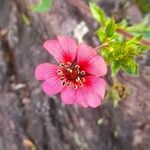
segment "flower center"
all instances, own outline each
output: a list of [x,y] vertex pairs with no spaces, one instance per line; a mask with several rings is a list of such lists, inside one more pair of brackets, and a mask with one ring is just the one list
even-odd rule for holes
[[85,81],[84,75],[85,77],[85,71],[81,71],[80,68],[80,66],[78,65],[74,65],[69,62],[65,63],[67,64],[63,64],[61,63],[60,65],[62,69],[57,70],[58,74],[60,77],[62,81],[62,85],[65,86],[71,86],[75,88],[76,90],[78,87],[82,87]]

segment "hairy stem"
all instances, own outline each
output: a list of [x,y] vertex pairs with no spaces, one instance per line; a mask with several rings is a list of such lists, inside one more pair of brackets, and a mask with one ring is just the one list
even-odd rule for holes
[[108,45],[108,43],[103,43],[103,44],[96,47],[95,49],[96,51],[100,49],[101,48],[107,47]]

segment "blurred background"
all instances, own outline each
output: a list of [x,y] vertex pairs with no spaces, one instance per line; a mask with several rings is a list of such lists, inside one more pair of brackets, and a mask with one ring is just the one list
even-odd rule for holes
[[[99,44],[95,36],[94,32],[98,25],[92,18],[88,6],[88,0],[54,0],[49,9],[45,12],[35,12],[30,9],[32,4],[37,4],[38,0],[0,0],[0,150],[149,150],[150,148],[150,60],[150,54],[148,51],[143,58],[139,59],[141,70],[139,77],[131,77],[123,73],[120,74],[119,79],[121,82],[126,84],[129,88],[128,96],[123,99],[115,109],[110,99],[97,109],[85,109],[75,106],[64,106],[61,102],[59,96],[50,97],[44,94],[41,89],[40,84],[34,77],[34,72],[35,66],[44,62],[54,61],[53,59],[42,47],[43,41],[49,38],[53,38],[57,35],[68,35],[74,37],[79,43],[83,41],[95,47]],[[131,25],[140,22],[140,20],[150,13],[150,0],[95,0],[96,3],[102,7],[109,16],[113,16],[118,21],[126,18]]]

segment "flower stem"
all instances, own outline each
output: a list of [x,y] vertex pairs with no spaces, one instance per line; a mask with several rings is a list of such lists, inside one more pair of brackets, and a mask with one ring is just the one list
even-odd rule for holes
[[103,43],[103,44],[96,47],[95,49],[96,51],[100,49],[101,48],[107,47],[108,45],[108,43]]

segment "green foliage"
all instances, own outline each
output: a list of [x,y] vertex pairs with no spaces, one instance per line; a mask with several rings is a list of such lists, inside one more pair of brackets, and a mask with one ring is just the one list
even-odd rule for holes
[[107,26],[106,25],[105,33],[107,37],[112,37],[114,35],[116,28],[115,22],[114,19],[111,19]]
[[[105,58],[106,62],[110,65],[112,73],[112,76],[116,75],[119,71],[119,70],[123,70],[129,74],[134,76],[139,74],[139,69],[138,65],[136,61],[136,57],[142,54],[148,49],[146,46],[141,45],[141,39],[146,36],[145,35],[150,33],[146,31],[150,31],[150,27],[144,28],[147,24],[148,20],[146,17],[140,24],[133,27],[132,26],[128,27],[126,19],[121,21],[122,22],[116,23],[114,19],[112,18],[107,17],[102,9],[97,5],[93,3],[90,3],[90,7],[92,14],[96,21],[98,21],[101,25],[101,27],[97,29],[96,33],[101,44],[107,44],[107,46],[103,47],[102,47],[100,51],[102,56]],[[135,36],[132,38],[128,39],[121,35],[117,32],[117,29],[124,31],[130,31],[134,32]],[[145,32],[143,32],[143,29],[145,29]]]
[[132,26],[127,27],[126,30],[134,34],[134,35],[143,34],[143,37],[146,39],[150,39],[150,24],[149,26],[150,22],[150,17],[148,16],[146,16],[140,23]]
[[123,67],[125,71],[129,74],[134,75],[138,75],[139,73],[139,69],[138,65],[135,60],[131,59],[127,59],[127,63],[124,64]]
[[52,3],[52,0],[40,0],[38,4],[31,6],[31,10],[34,12],[39,12],[39,13],[48,11],[51,7]]
[[102,52],[101,54],[106,60],[111,67],[112,73],[113,76],[117,74],[120,69],[125,70],[128,74],[133,75],[138,75],[139,69],[138,65],[135,60],[136,56],[142,54],[145,49],[144,47],[139,44],[139,40],[141,39],[141,35],[136,37],[135,37],[130,40],[124,39],[126,38],[115,39],[111,41],[109,41],[109,43],[108,47],[104,48],[102,48]]
[[126,28],[128,24],[126,19],[123,19],[122,21],[117,24],[117,28]]
[[102,9],[94,3],[91,2],[89,3],[90,9],[94,19],[102,25],[105,25],[107,21],[108,18],[106,16],[103,10],[104,9]]
[[111,61],[111,66],[112,76],[116,75],[120,69],[121,68],[121,64],[119,62],[115,61],[113,61],[112,63]]

